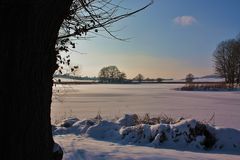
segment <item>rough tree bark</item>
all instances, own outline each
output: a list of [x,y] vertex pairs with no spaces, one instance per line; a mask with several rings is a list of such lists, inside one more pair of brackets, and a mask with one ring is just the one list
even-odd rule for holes
[[0,85],[0,99],[1,117],[5,116],[8,119],[2,121],[2,127],[1,149],[3,146],[0,157],[1,160],[52,160],[53,156],[52,152],[54,143],[52,138],[50,112],[52,89],[52,76],[56,68],[56,54],[54,50],[58,32],[62,22],[67,13],[72,2],[71,0],[0,0],[0,19],[1,23],[0,38]]

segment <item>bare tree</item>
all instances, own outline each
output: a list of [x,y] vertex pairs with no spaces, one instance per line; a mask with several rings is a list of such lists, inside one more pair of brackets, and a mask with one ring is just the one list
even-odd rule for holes
[[159,83],[163,81],[163,78],[158,78],[155,80]]
[[[132,11],[120,5],[124,0],[120,0],[113,2],[113,0],[73,0],[68,16],[64,20],[60,29],[56,46],[56,50],[58,54],[57,59],[59,67],[58,68],[58,73],[63,73],[66,68],[70,68],[70,55],[68,55],[68,59],[60,54],[61,51],[69,52],[70,51],[75,51],[74,48],[76,47],[75,40],[84,40],[93,37],[87,34],[95,35],[100,36],[98,35],[104,36],[99,31],[99,30],[107,33],[112,38],[124,41],[125,39],[117,36],[113,34],[113,33],[110,29],[112,24],[143,10],[152,4],[154,0],[148,0],[149,3],[141,8]],[[71,74],[71,70],[70,71]]]
[[67,51],[69,50],[69,44],[73,48],[75,48],[75,44],[72,38],[83,39],[88,38],[87,34],[91,33],[93,35],[100,35],[99,30],[105,31],[109,35],[115,39],[122,40],[126,40],[115,35],[114,35],[110,28],[112,24],[143,10],[152,4],[154,0],[149,0],[149,3],[141,8],[133,11],[128,10],[128,9],[121,6],[122,0],[119,0],[118,3],[111,0],[74,0],[70,10],[68,17],[64,20],[60,30],[58,38],[57,49]]
[[122,72],[120,72],[118,68],[115,66],[107,66],[109,67],[104,67],[100,70],[99,74],[99,78],[101,82],[106,83],[123,83],[124,81],[125,79],[126,81],[126,74]]
[[[237,60],[238,58],[237,62],[238,60],[237,64],[238,63],[237,67],[238,65],[237,74],[237,80],[236,80],[238,85],[240,85],[240,54],[239,56],[240,52],[238,49],[237,53],[238,52]],[[240,46],[240,33],[239,33],[236,38],[237,41]]]
[[[1,111],[10,121],[4,121],[2,128],[6,129],[2,133],[2,137],[6,137],[8,141],[2,141],[1,145],[4,146],[1,153],[1,160],[46,160],[61,159],[61,157],[55,149],[52,135],[51,116],[50,118],[52,94],[53,79],[52,81],[53,74],[58,67],[56,63],[58,51],[65,48],[63,44],[70,43],[74,48],[74,44],[66,38],[73,36],[80,36],[92,31],[96,32],[98,28],[103,28],[107,33],[111,34],[107,28],[112,24],[137,12],[143,9],[127,13],[115,12],[122,8],[113,0],[46,0],[0,0],[0,19],[3,24],[1,25],[0,48],[0,75],[3,75],[7,78],[0,78],[0,84],[3,84],[0,91]],[[11,121],[15,122],[13,127]]]
[[236,36],[236,40],[240,42],[240,33]]
[[187,74],[185,79],[187,83],[192,83],[194,79],[194,75],[190,73],[188,74]]
[[232,39],[230,40],[224,41],[219,44],[216,49],[213,55],[214,57],[215,69],[217,74],[222,77],[225,78],[225,82],[229,84],[233,87],[234,87],[234,83],[239,84],[240,70],[240,42],[234,39]]
[[118,77],[120,82],[120,83],[124,83],[125,80],[126,82],[127,77],[126,73],[122,72],[120,72]]
[[139,82],[140,83],[144,80],[144,76],[143,75],[139,73],[136,77],[133,78],[133,80],[135,80]]

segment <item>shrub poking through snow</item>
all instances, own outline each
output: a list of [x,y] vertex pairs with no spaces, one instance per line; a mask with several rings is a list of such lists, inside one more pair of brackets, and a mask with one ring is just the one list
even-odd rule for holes
[[[116,121],[98,120],[95,119],[78,121],[71,125],[58,126],[54,127],[55,129],[53,132],[54,135],[65,134],[80,134],[100,140],[115,142],[122,144],[140,145],[145,146],[149,146],[157,148],[167,148],[189,150],[209,150],[234,151],[240,152],[240,131],[238,130],[226,128],[216,128],[205,123],[203,123],[193,119],[188,119],[180,118],[179,120],[166,123],[154,121],[154,123],[152,123],[150,116],[146,117],[142,120],[135,114],[127,114],[121,118]],[[139,122],[146,122],[144,124]],[[72,119],[69,121],[72,122]]]
[[133,126],[138,124],[139,122],[139,117],[135,114],[126,114],[121,118],[119,119],[115,122],[122,126]]
[[[150,113],[149,115],[148,113],[144,115],[143,118],[139,118],[138,123],[139,124],[147,124],[152,125],[161,123],[168,124],[174,124],[178,122],[180,120],[177,120],[171,117],[166,115],[167,114],[162,114],[162,115],[155,117],[150,117]],[[179,119],[181,120],[185,119],[183,118]]]
[[211,149],[216,142],[216,140],[215,135],[214,135],[207,129],[207,125],[205,124],[203,124],[199,122],[198,121],[195,127],[190,129],[190,133],[191,137],[196,137],[196,141],[202,142],[200,143],[203,147],[204,145],[204,149]]
[[101,113],[99,111],[94,119],[98,121],[101,121],[102,119]]
[[121,128],[120,131],[121,138],[123,143],[132,144],[144,144],[149,143],[151,138],[151,134],[150,125],[146,124],[142,124],[135,126],[125,127]]
[[201,123],[196,121],[197,120],[184,120],[180,122],[175,124],[162,124],[164,123],[153,125],[143,124],[135,126],[125,127],[120,129],[120,134],[122,137],[124,143],[129,142],[132,144],[146,144],[146,143],[154,146],[157,147],[165,146],[170,147],[170,145],[176,143],[176,145],[180,145],[187,146],[187,145],[199,147],[205,149],[211,149],[214,144],[215,144],[216,140],[215,136],[207,130],[207,125]]

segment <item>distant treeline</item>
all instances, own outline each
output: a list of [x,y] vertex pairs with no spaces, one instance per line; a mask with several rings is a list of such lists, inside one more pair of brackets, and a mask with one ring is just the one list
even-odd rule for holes
[[83,76],[85,77],[79,76],[75,76],[68,74],[62,74],[64,75],[60,74],[56,74],[52,77],[55,78],[63,78],[77,80],[87,80],[98,81],[98,77],[93,77]]
[[[98,77],[78,76],[70,74],[54,74],[53,78],[55,79],[55,82],[60,83],[62,78],[81,81],[87,80],[85,81],[91,81],[95,83],[114,84],[124,84],[143,83],[159,83],[163,81],[164,80],[174,80],[172,79],[154,78],[143,78],[145,77],[141,74],[140,73],[135,76],[135,77],[131,79],[127,78],[127,75],[123,72],[122,72],[115,66],[106,66],[108,67],[103,67],[100,71]],[[61,83],[75,83],[75,82],[64,82]],[[76,83],[81,83],[82,82],[78,82]],[[83,81],[82,83],[84,83]]]

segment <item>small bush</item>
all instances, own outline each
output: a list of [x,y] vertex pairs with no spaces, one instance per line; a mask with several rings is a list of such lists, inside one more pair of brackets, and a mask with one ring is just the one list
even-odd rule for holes
[[191,83],[193,84],[187,84],[181,88],[180,89],[180,90],[187,91],[230,91],[235,89],[233,88],[232,87],[232,86],[225,83],[211,83],[201,84],[193,83],[195,84]]
[[178,122],[179,121],[165,114],[160,115],[156,117],[152,117],[151,119],[150,114],[146,113],[141,119],[140,117],[138,124],[146,124],[153,125],[161,123],[168,124],[174,124]]
[[190,135],[192,135],[194,137],[200,136],[204,136],[205,138],[203,142],[200,144],[204,146],[204,150],[205,149],[207,150],[212,148],[216,142],[216,139],[214,135],[210,132],[209,131],[207,128],[207,124],[202,123],[198,122],[195,128],[191,128],[190,131]]

